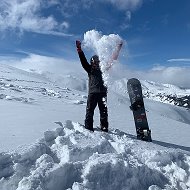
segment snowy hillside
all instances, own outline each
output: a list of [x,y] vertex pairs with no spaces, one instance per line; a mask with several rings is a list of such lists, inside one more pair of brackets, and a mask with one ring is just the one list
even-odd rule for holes
[[63,127],[61,126],[53,131],[45,131],[43,139],[24,150],[19,153],[0,153],[0,165],[1,169],[0,174],[1,179],[0,184],[1,190],[13,189],[22,190],[43,189],[50,190],[54,189],[58,190],[69,189],[77,190],[98,189],[103,189],[107,190],[114,189],[147,189],[151,190],[160,189],[188,189],[190,186],[190,178],[189,174],[190,166],[190,155],[185,153],[179,149],[175,149],[157,145],[154,143],[147,143],[138,141],[132,136],[117,130],[110,130],[109,134],[96,131],[93,133],[86,130],[78,123],[67,121]]
[[[24,145],[32,142],[41,137],[44,131],[48,128],[52,128],[52,123],[62,120],[73,119],[76,121],[83,122],[83,117],[84,113],[76,111],[76,107],[80,105],[85,108],[86,97],[86,93],[67,88],[64,84],[63,87],[56,84],[53,77],[53,82],[49,78],[39,74],[27,72],[5,65],[0,65],[0,98],[1,110],[0,116],[1,120],[0,131],[1,136],[0,141],[0,151],[9,149],[13,149],[20,145]],[[57,82],[69,84],[68,82],[76,88],[80,88],[81,83],[73,85],[74,82],[72,77],[65,77],[66,81],[62,80]]]
[[[130,103],[126,89],[126,83],[127,79],[121,79],[115,82],[110,86],[108,94],[109,127],[109,133],[104,133],[97,130],[93,133],[85,130],[82,126],[84,121],[87,97],[86,88],[86,80],[75,75],[57,76],[49,73],[43,74],[32,73],[24,71],[5,65],[0,65],[0,108],[1,106],[0,119],[0,190],[60,190],[67,189],[72,190],[117,189],[125,190],[140,189],[158,190],[161,189],[190,189],[190,143],[189,139],[190,129],[190,112],[185,108],[155,101],[154,96],[160,92],[182,96],[188,95],[189,90],[184,90],[173,86],[157,84],[141,80],[144,91],[149,91],[151,95],[149,99],[145,99],[145,103],[149,124],[152,131],[153,142],[149,143],[136,140],[134,123],[132,114],[129,108]],[[99,114],[96,109],[94,120],[94,126],[99,125]]]
[[[185,89],[178,87],[174,85],[168,84],[162,84],[150,81],[142,81],[141,79],[141,81],[143,92],[144,97],[153,100],[161,102],[179,106],[187,108],[190,108],[190,89]],[[127,79],[125,78],[115,82],[115,86],[123,93],[127,93],[126,89],[127,85]]]

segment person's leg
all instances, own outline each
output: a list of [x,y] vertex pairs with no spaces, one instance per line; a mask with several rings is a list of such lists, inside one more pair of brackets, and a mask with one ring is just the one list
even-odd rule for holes
[[104,131],[108,131],[108,117],[107,102],[107,93],[101,93],[103,94],[99,94],[98,101],[98,105],[100,112],[100,119],[101,129]]
[[93,121],[94,111],[97,104],[97,95],[95,94],[89,94],[88,97],[87,102],[86,113],[85,124],[85,128],[90,130],[93,131]]

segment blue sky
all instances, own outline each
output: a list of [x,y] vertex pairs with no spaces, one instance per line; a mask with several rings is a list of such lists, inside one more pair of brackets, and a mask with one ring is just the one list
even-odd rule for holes
[[0,59],[4,59],[9,60],[14,58],[19,59],[24,58],[32,54],[35,54],[49,57],[62,58],[66,60],[74,60],[78,59],[75,48],[75,39],[82,39],[85,32],[94,29],[101,32],[106,35],[112,33],[120,35],[126,42],[122,52],[126,56],[121,57],[121,62],[131,68],[135,68],[145,70],[159,65],[168,67],[173,66],[183,66],[188,67],[190,64],[190,55],[189,51],[190,47],[190,1],[188,0],[131,0],[53,0],[1,0],[0,9]]

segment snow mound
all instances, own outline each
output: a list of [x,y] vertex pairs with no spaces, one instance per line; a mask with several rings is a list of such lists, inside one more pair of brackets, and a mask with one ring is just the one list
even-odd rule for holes
[[68,120],[64,125],[60,122],[55,122],[60,126],[54,130],[45,132],[43,138],[28,148],[6,153],[0,153],[0,190],[53,190],[51,189],[61,190],[66,189],[71,190],[118,189],[122,190],[139,189],[147,189],[151,190],[160,189],[186,189],[190,188],[190,157],[189,153],[178,149],[167,148],[151,143],[139,141],[127,134],[118,130],[110,129],[109,133],[100,132],[98,129],[93,133],[84,129],[82,125]]

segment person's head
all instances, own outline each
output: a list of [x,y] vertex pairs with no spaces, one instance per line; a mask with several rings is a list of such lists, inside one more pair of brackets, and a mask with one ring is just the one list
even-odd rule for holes
[[99,68],[99,62],[100,64],[99,56],[97,55],[95,55],[91,57],[90,62],[93,68]]

